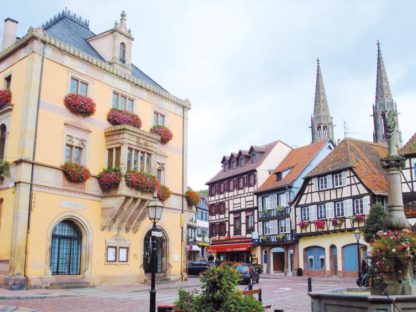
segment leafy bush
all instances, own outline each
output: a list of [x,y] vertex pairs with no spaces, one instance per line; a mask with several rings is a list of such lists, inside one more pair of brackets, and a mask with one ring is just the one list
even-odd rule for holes
[[9,176],[9,169],[10,165],[9,162],[2,160],[0,160],[0,178],[4,178],[5,176]]
[[199,203],[200,199],[200,197],[199,193],[191,190],[188,190],[185,194],[185,196],[187,200],[189,206],[195,206]]
[[386,226],[386,221],[387,215],[385,210],[383,206],[379,203],[378,203],[371,206],[370,211],[364,226],[364,240],[367,242],[371,242],[374,240],[375,236],[378,231],[384,231]]
[[227,267],[223,268],[218,268],[212,267],[203,273],[200,278],[202,285],[202,290],[200,294],[190,293],[183,290],[179,290],[179,299],[175,303],[175,307],[174,311],[179,312],[233,312],[237,311],[242,312],[251,312],[264,311],[263,308],[262,303],[250,296],[244,297],[241,292],[236,286],[241,276],[232,268]]

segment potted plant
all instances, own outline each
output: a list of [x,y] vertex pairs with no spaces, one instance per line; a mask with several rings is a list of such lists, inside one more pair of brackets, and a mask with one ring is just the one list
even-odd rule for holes
[[280,240],[284,240],[286,238],[286,234],[285,233],[281,233],[277,235],[277,238]]
[[161,143],[163,144],[167,144],[173,137],[171,130],[164,126],[160,125],[154,125],[150,130],[151,133],[158,135],[161,137]]
[[107,117],[108,122],[113,125],[129,125],[140,129],[141,127],[141,120],[138,115],[126,111],[122,111],[117,109],[111,109],[108,114]]
[[262,243],[265,243],[269,241],[269,236],[265,235],[262,235],[261,238],[260,237]]
[[64,98],[64,103],[68,110],[69,110],[74,114],[84,117],[86,117],[90,116],[95,113],[96,107],[96,106],[92,99],[88,97],[77,94],[71,93]]
[[171,195],[170,189],[166,186],[161,184],[157,191],[157,194],[160,201],[163,202],[167,200]]
[[282,213],[284,211],[284,207],[279,206],[275,208],[275,210],[276,214]]
[[306,229],[306,228],[310,223],[310,221],[306,220],[299,222],[298,225],[301,229]]
[[85,167],[77,163],[70,162],[66,162],[62,167],[65,176],[68,181],[76,184],[85,182],[90,176],[90,174],[89,170]]
[[408,230],[407,228],[400,231],[379,231],[371,245],[372,250],[371,263],[371,272],[374,279],[375,279],[379,285],[381,280],[386,286],[386,293],[390,295],[400,295],[401,293],[404,281],[411,276],[411,263],[416,253],[416,233]]
[[147,173],[130,170],[126,172],[125,177],[125,181],[127,186],[141,192],[147,192],[151,193],[155,192],[155,191],[158,186],[158,181],[156,177],[152,175]]
[[316,220],[313,222],[317,230],[318,229],[324,229],[326,224],[327,223],[323,220]]
[[10,90],[0,90],[0,108],[6,105],[11,103],[12,98],[12,94]]
[[351,220],[354,222],[362,222],[366,220],[364,219],[366,219],[364,214],[357,214],[352,216],[351,215]]
[[120,169],[118,168],[108,168],[99,173],[98,177],[98,181],[103,191],[109,191],[118,188],[122,178],[122,174]]
[[200,199],[200,197],[199,193],[192,190],[188,190],[185,194],[185,196],[187,200],[189,206],[195,206],[199,203]]
[[340,226],[344,223],[345,219],[345,217],[339,217],[331,219],[331,222],[334,227]]

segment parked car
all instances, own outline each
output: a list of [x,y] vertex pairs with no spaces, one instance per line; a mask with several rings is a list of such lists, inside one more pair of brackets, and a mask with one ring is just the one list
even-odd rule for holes
[[240,283],[245,284],[250,284],[259,283],[259,279],[260,277],[258,271],[252,264],[246,263],[235,263],[234,267],[240,274],[241,275],[241,279]]
[[205,271],[213,265],[210,262],[206,261],[191,261],[189,262],[188,263],[187,270],[187,274],[190,275],[199,275]]

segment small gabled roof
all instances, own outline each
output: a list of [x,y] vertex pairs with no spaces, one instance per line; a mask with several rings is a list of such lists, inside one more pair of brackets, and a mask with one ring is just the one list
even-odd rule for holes
[[241,155],[245,156],[249,156],[250,155],[248,151],[244,150],[240,150],[237,155],[237,157],[240,157]]
[[[330,141],[328,140],[322,140],[322,141],[294,149],[288,154],[285,158],[276,168],[273,175],[272,173],[255,193],[261,193],[267,191],[279,189],[289,185],[293,184],[295,181],[315,157]],[[276,174],[280,172],[286,171],[287,170],[291,170],[282,180],[278,181],[276,179]]]
[[262,146],[256,146],[252,145],[249,150],[250,155],[251,154],[253,150],[254,151],[258,153],[264,153],[265,151],[264,147]]
[[403,156],[407,156],[416,155],[416,132],[403,147],[399,150],[399,154]]
[[221,159],[221,163],[223,163],[229,160],[230,157],[228,156],[223,156],[222,161]]
[[340,142],[338,146],[311,171],[305,178],[310,178],[327,174],[351,168],[366,187],[375,194],[387,194],[388,190],[388,184],[386,171],[381,166],[380,159],[387,156],[387,147],[382,144],[374,143],[350,138],[346,138]]
[[[223,170],[219,171],[216,175],[207,182],[206,183],[207,185],[212,183],[236,176],[256,170],[263,162],[277,144],[280,143],[288,146],[287,144],[279,140],[274,142],[267,144],[261,147],[264,152],[260,153],[258,158],[256,162],[252,163],[251,161],[247,163],[242,167],[239,167],[225,171]],[[238,156],[236,155],[238,154],[232,153],[230,158]]]

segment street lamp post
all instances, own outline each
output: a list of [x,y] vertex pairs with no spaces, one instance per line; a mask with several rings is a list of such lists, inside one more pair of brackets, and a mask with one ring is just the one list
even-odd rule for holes
[[360,231],[357,228],[354,232],[354,238],[355,238],[357,242],[356,244],[357,248],[357,252],[358,270],[358,278],[357,283],[360,283],[361,276],[360,261],[360,246],[359,242],[361,235]]
[[148,216],[150,220],[153,224],[151,232],[151,244],[152,248],[151,255],[151,278],[150,301],[150,312],[155,312],[156,310],[156,271],[157,267],[156,258],[156,240],[155,238],[158,233],[157,231],[156,224],[161,218],[163,207],[162,203],[161,203],[156,195],[155,195],[153,199],[149,202],[148,207]]

